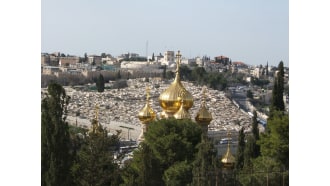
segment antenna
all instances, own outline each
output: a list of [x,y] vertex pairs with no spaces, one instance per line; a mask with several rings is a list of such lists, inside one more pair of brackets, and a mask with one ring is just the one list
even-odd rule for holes
[[146,57],[148,62],[149,62],[148,55],[148,41],[147,39],[146,46]]

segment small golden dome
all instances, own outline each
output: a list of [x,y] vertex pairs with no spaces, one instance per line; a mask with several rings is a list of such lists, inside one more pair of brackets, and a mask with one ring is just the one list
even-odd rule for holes
[[172,83],[164,92],[160,94],[159,99],[160,106],[162,107],[164,111],[170,115],[172,115],[180,109],[181,104],[179,100],[178,101],[178,97],[181,97],[183,101],[183,107],[188,111],[193,105],[193,98],[190,92],[187,91],[182,84],[180,80],[179,68],[181,61],[181,57],[180,52],[179,50],[177,56],[176,54],[177,60],[177,64],[176,75],[175,79]]
[[222,163],[225,164],[234,164],[235,162],[235,157],[231,154],[229,145],[227,148],[227,152],[226,153],[221,160]]
[[209,125],[212,120],[212,116],[210,112],[207,110],[205,101],[206,97],[205,92],[206,92],[206,88],[204,86],[203,91],[203,96],[201,106],[195,118],[196,122],[202,125]]
[[102,132],[101,128],[102,129],[99,123],[98,117],[99,111],[99,107],[97,104],[95,107],[95,117],[92,121],[92,124],[90,129],[88,133],[91,133],[98,134]]
[[150,88],[148,87],[146,88],[147,94],[147,101],[145,105],[139,113],[138,112],[138,117],[140,121],[144,124],[146,124],[155,119],[156,118],[156,114],[150,106],[149,103],[149,94]]
[[160,114],[160,118],[163,119],[168,118],[168,116],[165,111],[162,111]]
[[183,101],[180,97],[181,103],[180,109],[174,114],[174,117],[177,119],[190,119],[191,117],[189,113],[184,107]]
[[[231,154],[230,149],[229,141],[228,140],[228,144],[226,153],[221,160],[221,161],[223,164],[225,168],[232,168],[235,163],[235,157]],[[230,135],[230,133],[228,133],[228,138]]]

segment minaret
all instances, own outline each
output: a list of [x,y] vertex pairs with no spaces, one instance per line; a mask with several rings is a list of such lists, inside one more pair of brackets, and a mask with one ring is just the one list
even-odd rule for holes
[[[221,160],[222,164],[223,164],[225,169],[232,169],[235,163],[235,158],[232,154],[230,150],[230,140],[227,140],[227,149],[226,153]],[[227,134],[228,138],[230,138],[231,134],[229,131]]]
[[146,89],[146,103],[144,107],[142,109],[138,114],[138,117],[142,124],[142,131],[139,137],[138,141],[143,141],[144,139],[144,133],[147,132],[148,124],[156,118],[156,114],[152,108],[151,109],[149,100],[150,96],[150,89],[148,86]]
[[180,80],[180,74],[179,69],[181,62],[181,55],[179,50],[176,56],[176,61],[177,65],[176,70],[176,75],[175,79],[172,83],[165,91],[160,94],[159,99],[160,106],[162,107],[163,111],[161,114],[161,118],[166,118],[173,117],[174,114],[179,110],[181,106],[181,101],[179,100],[179,96],[183,101],[183,107],[187,110],[185,111],[189,112],[189,110],[193,105],[193,98],[190,92],[188,92],[182,84]]
[[196,115],[195,120],[202,128],[204,136],[207,136],[208,128],[208,126],[212,120],[212,116],[211,114],[206,107],[206,102],[205,104],[206,96],[206,87],[203,87],[202,94],[202,100],[200,108]]

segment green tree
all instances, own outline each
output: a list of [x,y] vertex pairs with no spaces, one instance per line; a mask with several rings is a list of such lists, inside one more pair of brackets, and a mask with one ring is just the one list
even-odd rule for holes
[[84,53],[84,62],[87,63],[88,62],[88,58],[87,53]]
[[164,65],[163,68],[162,78],[165,79],[166,77],[167,72],[166,74],[167,65]]
[[252,160],[260,156],[260,147],[258,143],[257,145],[257,142],[259,139],[260,138],[259,133],[257,117],[257,115],[256,111],[253,112],[252,123],[252,134],[248,136],[247,137],[247,141],[245,145],[244,152],[244,168],[247,169],[251,169],[252,166],[253,168],[252,161]]
[[244,127],[242,127],[239,132],[238,142],[238,146],[237,150],[236,157],[235,169],[238,171],[242,169],[244,165],[244,154],[245,144],[245,140]]
[[122,78],[121,77],[120,69],[117,73],[116,78],[117,80]]
[[196,123],[188,120],[164,119],[157,121],[151,122],[148,127],[148,131],[145,135],[145,141],[141,143],[143,144],[133,156],[132,162],[126,170],[131,172],[131,174],[136,176],[129,177],[126,171],[124,178],[125,183],[135,183],[135,185],[163,185],[167,184],[171,185],[177,183],[190,183],[193,177],[189,176],[185,180],[181,180],[181,178],[191,175],[192,167],[192,163],[197,152],[196,146],[201,140],[202,129]]
[[250,169],[244,169],[244,170],[240,172],[238,179],[240,183],[244,186],[254,186],[275,185],[289,185],[289,183],[288,170],[284,171],[281,167],[280,163],[273,158],[266,156],[259,156],[259,157],[253,160],[251,165],[252,165]]
[[[253,113],[252,122],[252,133],[255,140],[256,143],[260,138],[259,134],[259,130],[257,118],[257,113],[254,109]],[[253,158],[255,158],[259,156],[260,154],[260,146],[258,144],[254,144],[254,153]]]
[[192,185],[201,186],[211,185],[215,185],[216,181],[215,182],[216,177],[214,175],[218,170],[219,172],[219,166],[220,168],[219,162],[216,156],[216,150],[214,147],[212,142],[207,138],[206,138],[202,140],[202,142],[197,145],[198,152],[197,153],[194,161],[192,165],[193,167],[192,172],[193,176]]
[[65,89],[60,85],[56,83],[50,83],[48,86],[48,93],[42,101],[41,108],[41,177],[41,185],[71,185],[72,181],[72,178],[70,174],[70,168],[72,164],[72,158],[70,152],[70,146],[71,142],[69,132],[69,127],[66,121],[67,107],[69,103],[70,97],[66,95]]
[[205,75],[207,75],[207,74],[204,68],[202,67],[197,67],[193,69],[192,72],[192,80],[196,81],[200,84],[202,84],[204,81]]
[[201,140],[201,129],[196,123],[189,120],[164,119],[159,121],[151,123],[148,128],[148,131],[145,136],[145,142],[152,148],[155,155],[161,162],[165,167],[169,167],[169,166],[174,164],[176,161],[193,160],[194,154],[196,151],[195,147]]
[[166,73],[166,77],[167,79],[171,79],[175,77],[175,73],[171,71],[167,71]]
[[273,117],[267,121],[267,128],[266,133],[263,133],[260,137],[260,139],[258,143],[260,146],[260,148],[262,156],[265,156],[273,158],[277,161],[280,162],[287,170],[289,167],[289,118],[288,114],[286,114],[280,111],[273,111]]
[[251,90],[247,90],[247,98],[253,99],[253,94]]
[[153,52],[151,61],[155,61],[155,57]]
[[[117,185],[121,182],[119,172],[119,168],[117,164],[113,160],[113,156],[112,151],[115,150],[119,143],[119,139],[118,134],[114,135],[108,137],[107,131],[99,124],[95,131],[96,132],[91,132],[87,135],[85,134],[80,150],[78,152],[77,157],[73,166],[72,167],[72,173],[74,177],[74,181],[76,185],[86,186],[109,185]],[[93,120],[92,123],[95,124],[96,120]]]
[[[276,77],[274,81],[274,85],[272,95],[272,101],[271,108],[272,110],[276,110],[285,111],[285,107],[283,98],[284,86],[284,69],[283,62],[281,61],[278,66],[278,72]],[[272,117],[272,115],[269,116]]]
[[251,169],[252,165],[252,159],[254,158],[255,154],[255,149],[256,141],[253,135],[248,135],[246,138],[247,141],[245,145],[244,154],[244,169]]
[[97,91],[100,92],[104,92],[105,83],[104,78],[102,74],[101,73],[97,79],[96,83]]
[[[123,170],[122,178],[124,181],[125,185],[130,185],[134,186],[136,185],[143,186],[164,185],[164,183],[161,178],[162,178],[162,169],[161,169],[159,160],[155,157],[150,146],[142,142],[139,148],[133,152],[133,157],[134,157],[131,162],[127,167],[124,167],[124,172]],[[160,179],[155,179],[158,178]]]
[[190,183],[191,183],[192,174],[191,171],[192,169],[191,164],[186,161],[180,161],[176,163],[175,163],[167,169],[164,173],[163,179],[165,183],[166,186],[171,186],[186,185]]
[[191,79],[191,74],[192,70],[186,65],[182,65],[179,67],[180,69],[179,68],[180,72],[180,78],[185,81],[186,81]]

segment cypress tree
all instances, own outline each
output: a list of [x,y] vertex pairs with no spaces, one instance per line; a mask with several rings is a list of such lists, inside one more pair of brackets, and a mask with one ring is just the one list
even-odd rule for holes
[[96,82],[96,85],[98,92],[104,92],[104,88],[105,84],[104,78],[102,74],[100,74]]
[[[259,132],[257,117],[257,112],[255,111],[253,112],[252,123],[252,133],[255,140],[255,143],[260,139]],[[255,158],[259,156],[260,154],[260,146],[257,144],[255,144],[254,147],[254,153],[253,158]]]
[[163,71],[162,78],[165,79],[166,77],[166,70],[167,66],[165,65],[163,69]]
[[199,185],[197,186],[204,185],[215,185],[215,174],[217,170],[217,163],[215,163],[216,157],[216,151],[211,141],[207,138],[205,138],[201,143],[197,145],[198,152],[197,152],[195,160],[193,163],[193,167],[192,171],[193,175],[192,185]]
[[71,185],[72,181],[70,173],[70,168],[72,164],[72,160],[70,154],[70,145],[71,141],[70,139],[68,123],[66,122],[67,106],[69,102],[70,97],[66,95],[65,89],[60,85],[56,83],[50,83],[48,86],[48,93],[42,101],[41,108],[42,113],[41,116],[41,132],[41,179],[42,185],[49,185],[53,186],[58,185]]
[[271,106],[272,110],[277,110],[284,111],[285,109],[284,101],[283,100],[284,82],[284,71],[283,62],[281,61],[278,66],[278,72],[276,77],[274,81],[274,84],[272,96],[272,104]]
[[239,171],[240,170],[243,168],[244,164],[244,154],[245,144],[245,140],[244,127],[242,127],[239,132],[238,145],[236,156],[236,158],[235,169]]
[[153,52],[152,57],[152,59],[150,60],[155,61],[155,57]]
[[244,151],[244,169],[250,169],[252,166],[252,160],[254,157],[255,152],[254,154],[254,152],[256,143],[255,139],[252,135],[248,135],[250,136],[247,136],[247,140]]

